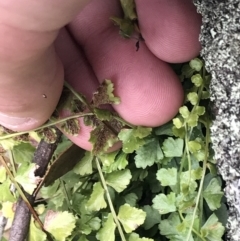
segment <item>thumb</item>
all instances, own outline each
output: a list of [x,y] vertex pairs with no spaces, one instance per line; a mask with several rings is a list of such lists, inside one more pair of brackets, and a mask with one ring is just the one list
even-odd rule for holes
[[44,0],[38,1],[26,0],[10,1],[0,0],[0,90],[0,124],[8,128],[18,131],[32,129],[44,123],[52,113],[59,99],[63,84],[63,67],[52,45],[58,34],[58,30],[69,22],[81,9],[90,0]]

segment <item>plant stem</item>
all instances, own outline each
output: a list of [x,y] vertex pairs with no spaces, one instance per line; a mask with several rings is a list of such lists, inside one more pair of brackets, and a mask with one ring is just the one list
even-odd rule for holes
[[187,239],[187,241],[189,241],[191,233],[191,232],[193,229],[194,221],[198,207],[200,200],[203,187],[203,184],[206,171],[207,167],[207,161],[209,149],[210,135],[210,128],[208,124],[206,127],[206,132],[205,155],[203,163],[203,168],[202,177],[200,183],[198,192],[196,200],[196,204],[193,213],[193,217],[191,221],[191,225],[190,225],[188,234]]
[[0,156],[0,160],[1,164],[5,167],[6,171],[7,172],[9,177],[17,190],[22,199],[27,205],[34,217],[34,218],[38,223],[43,230],[43,224],[41,220],[39,218],[36,212],[32,207],[25,195],[24,193],[18,184],[15,180],[15,179],[12,173],[8,167],[8,165],[7,165],[3,156]]
[[[198,237],[199,238],[203,241],[207,241],[206,240],[204,237],[203,238],[199,232],[197,232],[193,227],[192,230]],[[178,211],[180,217],[183,222],[185,219],[180,211]]]
[[106,193],[106,195],[111,212],[113,216],[115,222],[118,228],[119,233],[121,237],[122,241],[126,241],[121,225],[118,219],[114,208],[113,205],[108,189],[106,182],[101,169],[100,164],[97,157],[95,159],[97,167],[100,177],[103,187]]
[[64,119],[54,121],[50,123],[47,123],[35,129],[28,131],[19,132],[5,135],[4,136],[0,136],[0,140],[4,140],[6,139],[15,137],[21,135],[26,134],[32,131],[36,131],[40,130],[44,128],[55,126],[64,122],[68,120],[70,120],[76,118],[87,116],[91,116],[95,114],[89,113],[80,113],[82,114],[77,114],[63,118]]

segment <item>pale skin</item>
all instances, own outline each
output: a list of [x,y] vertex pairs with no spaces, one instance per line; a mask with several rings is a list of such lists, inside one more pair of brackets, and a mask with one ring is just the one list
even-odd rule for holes
[[[121,9],[118,0],[17,0],[0,0],[0,124],[13,130],[20,131],[33,129],[43,124],[50,117],[58,102],[62,89],[64,80],[68,81],[76,90],[84,94],[90,100],[93,93],[104,79],[111,79],[115,86],[115,95],[121,97],[121,104],[113,106],[122,118],[135,125],[151,126],[152,127],[162,125],[174,117],[183,101],[183,91],[179,79],[167,63],[178,63],[188,61],[198,55],[201,47],[198,39],[201,23],[201,18],[190,0],[135,0],[137,10],[140,29],[145,41],[140,43],[140,48],[137,53],[134,39],[126,40],[119,35],[117,27],[108,19],[112,16],[121,16]],[[84,148],[90,150],[91,146],[89,142],[89,128],[84,126],[80,119],[81,129],[78,137],[70,137],[74,142]]]

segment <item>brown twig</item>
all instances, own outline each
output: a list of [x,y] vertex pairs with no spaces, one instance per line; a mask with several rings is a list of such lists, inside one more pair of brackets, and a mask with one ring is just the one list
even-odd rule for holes
[[[10,236],[9,241],[24,241],[26,238],[28,233],[32,211],[29,208],[26,202],[20,197],[17,203],[16,208],[15,214],[12,226],[10,233]],[[39,167],[35,172],[35,176],[38,176],[43,177],[47,169],[48,164],[51,159],[53,154],[56,149],[59,142],[60,142],[61,136],[62,135],[60,131],[56,128],[56,135],[57,137],[55,142],[53,143],[48,143],[42,139],[38,146],[33,158],[33,163],[36,163]],[[27,199],[30,205],[33,206],[35,199],[35,195],[30,195],[25,192],[24,192]],[[36,219],[36,215],[34,215],[35,217]]]

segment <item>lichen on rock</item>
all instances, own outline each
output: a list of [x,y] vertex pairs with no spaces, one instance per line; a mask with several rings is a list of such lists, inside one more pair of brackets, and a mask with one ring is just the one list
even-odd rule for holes
[[240,149],[240,4],[239,0],[192,0],[196,6],[198,11],[203,16],[200,40],[202,45],[201,56],[205,59],[206,69],[211,73],[212,77],[210,87],[211,95],[211,99],[213,106],[214,117],[213,124],[211,128],[211,137],[219,171],[226,183],[225,193],[229,207],[229,216],[227,226],[227,240],[236,241],[240,241]]

